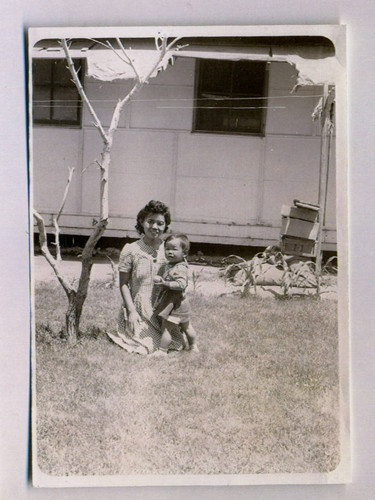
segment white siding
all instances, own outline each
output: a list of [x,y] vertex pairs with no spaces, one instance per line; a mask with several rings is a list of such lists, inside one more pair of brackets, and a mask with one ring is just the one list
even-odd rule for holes
[[162,129],[177,130],[190,130],[192,122],[193,112],[191,105],[194,94],[194,90],[192,86],[181,87],[172,87],[164,85],[150,85],[143,88],[137,99],[132,102],[131,109],[130,128]]
[[[96,112],[104,127],[109,127],[115,106],[118,101],[126,96],[133,86],[130,81],[103,82],[92,79],[87,79],[84,84],[88,96]],[[126,127],[129,119],[129,105],[120,116],[119,127]],[[85,106],[84,110],[83,127],[92,127],[93,119]]]
[[[116,236],[135,235],[133,231],[135,214],[150,199],[161,199],[171,206],[175,229],[188,231],[193,241],[210,241],[245,244],[266,244],[278,238],[281,205],[291,203],[296,198],[316,204],[318,195],[320,140],[319,124],[312,121],[312,114],[322,91],[322,87],[304,87],[291,94],[296,81],[296,69],[286,63],[270,63],[268,77],[269,93],[268,106],[280,108],[267,110],[265,137],[240,135],[192,133],[195,60],[180,58],[167,71],[160,74],[141,90],[135,101],[125,108],[115,139],[110,170],[110,222],[107,234]],[[87,228],[98,214],[99,174],[95,160],[100,159],[101,139],[85,109],[82,130],[52,127],[34,127],[34,165],[35,205],[42,212],[55,213],[66,182],[69,165],[77,168],[65,212],[63,231],[87,233]],[[102,82],[87,78],[85,88],[105,126],[109,126],[116,100],[124,96],[131,86],[131,82]],[[334,146],[332,150],[326,223],[328,228],[335,229],[335,182]],[[335,237],[327,233],[327,240],[334,241]]]
[[294,198],[313,203],[317,203],[318,199],[319,166],[320,150],[320,138],[316,137],[274,136],[266,138],[266,150],[264,170],[264,178],[262,218],[264,222],[276,225],[280,223],[280,209],[283,204],[292,205]]
[[183,134],[179,135],[177,169],[177,181],[175,205],[176,216],[180,219],[203,221],[209,221],[246,223],[255,222],[257,217],[257,186],[259,166],[261,159],[261,139],[252,137],[246,137],[204,134]]
[[[322,87],[312,86],[299,87],[292,92],[296,82],[296,71],[294,67],[286,63],[275,63],[270,64],[269,77],[269,82],[268,105],[277,109],[269,109],[267,113],[266,130],[266,135],[274,134],[279,135],[319,135],[319,123],[312,120],[312,115],[315,108],[319,101],[320,97],[314,97],[322,94]],[[279,96],[287,96],[282,98]]]
[[[110,169],[109,182],[110,215],[117,216],[125,215],[135,216],[141,207],[151,199],[161,199],[170,204],[173,146],[173,134],[142,131],[130,131],[118,130],[114,144]],[[99,174],[98,168],[93,165],[83,174],[82,214],[98,214]],[[88,166],[99,156],[101,147],[96,130],[85,130],[85,146],[84,166]]]
[[82,130],[76,129],[49,127],[35,127],[33,133],[33,172],[34,202],[37,209],[43,212],[50,212],[56,214],[59,208],[65,189],[69,173],[69,167],[74,167],[75,171],[69,191],[65,206],[65,212],[70,213],[79,213],[81,196],[80,195],[80,177],[82,150]]

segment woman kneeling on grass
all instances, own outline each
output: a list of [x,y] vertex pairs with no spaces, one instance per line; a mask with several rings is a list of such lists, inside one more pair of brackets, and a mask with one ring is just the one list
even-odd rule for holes
[[[137,215],[136,229],[142,236],[139,240],[125,245],[120,255],[119,266],[120,291],[124,303],[119,314],[117,334],[107,334],[117,344],[129,352],[146,355],[152,353],[159,348],[162,335],[161,326],[154,309],[161,290],[154,282],[154,278],[162,272],[162,266],[166,264],[162,236],[168,228],[171,218],[168,207],[163,202],[151,200]],[[184,347],[183,334],[178,331],[174,337],[169,349],[179,350]]]
[[188,282],[188,266],[186,260],[190,245],[189,241],[186,235],[182,234],[178,234],[168,236],[165,241],[165,255],[168,263],[163,270],[163,276],[155,276],[154,283],[158,286],[163,287],[163,290],[158,301],[155,308],[155,313],[162,319],[162,336],[160,342],[159,350],[150,355],[153,357],[161,357],[167,355],[168,350],[172,342],[172,337],[175,325],[179,325],[180,330],[186,335],[188,342],[187,348],[193,351],[198,351],[196,343],[196,333],[190,321],[190,305],[186,294],[186,290]]

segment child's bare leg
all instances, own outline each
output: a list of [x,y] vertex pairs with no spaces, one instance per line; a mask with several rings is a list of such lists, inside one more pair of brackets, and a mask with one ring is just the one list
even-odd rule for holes
[[166,320],[162,319],[162,334],[160,342],[159,348],[151,354],[148,356],[151,358],[155,358],[167,356],[168,348],[172,340],[172,338],[170,332],[169,333],[170,323]]
[[161,337],[159,349],[163,351],[167,352],[170,345],[172,341],[172,337],[170,331],[171,325],[172,324],[167,321],[168,320],[162,319],[162,337]]
[[189,342],[187,338],[186,333],[181,330],[182,339],[183,345],[183,349],[188,350],[189,350]]
[[190,350],[198,351],[198,348],[196,342],[196,333],[194,328],[193,327],[190,322],[185,322],[187,323],[181,323],[180,326],[181,330],[185,333],[189,343]]

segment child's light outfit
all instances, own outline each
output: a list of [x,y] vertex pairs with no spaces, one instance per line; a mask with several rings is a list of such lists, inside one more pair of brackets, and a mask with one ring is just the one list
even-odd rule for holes
[[164,288],[155,307],[155,314],[168,321],[175,324],[185,323],[189,321],[190,319],[191,310],[189,301],[186,295],[186,290],[188,283],[188,274],[189,270],[187,262],[185,261],[174,264],[165,264],[163,279],[168,282],[176,282],[180,285],[180,289],[176,290],[172,290],[168,288]]

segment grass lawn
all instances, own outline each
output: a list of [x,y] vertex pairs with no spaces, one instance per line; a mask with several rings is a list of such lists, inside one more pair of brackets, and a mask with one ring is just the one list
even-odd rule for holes
[[36,288],[36,362],[37,442],[38,464],[43,472],[54,475],[273,473],[302,472],[325,472],[335,469],[339,463],[337,303],[332,300],[303,299],[283,301],[253,297],[244,299],[234,296],[213,297],[193,296],[194,325],[199,335],[200,353],[172,353],[165,359],[151,359],[127,353],[107,339],[105,332],[115,330],[119,303],[119,291],[93,281],[83,312],[81,340],[75,347],[68,347],[58,333],[64,323],[66,298],[57,283],[39,284]]

